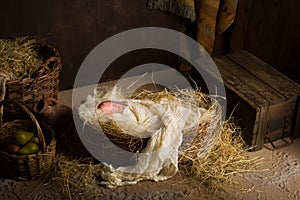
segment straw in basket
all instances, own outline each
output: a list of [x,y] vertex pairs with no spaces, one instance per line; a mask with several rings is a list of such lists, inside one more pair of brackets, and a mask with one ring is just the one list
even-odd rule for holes
[[[25,105],[31,110],[33,110],[34,104],[39,101],[46,97],[52,97],[56,99],[58,94],[59,86],[59,74],[62,68],[62,65],[59,53],[56,49],[52,47],[45,43],[37,43],[37,50],[39,54],[43,59],[43,63],[35,73],[31,77],[20,79],[7,80],[5,84],[5,92],[6,90],[5,98],[0,104],[3,105],[3,122],[11,121],[17,118],[22,120],[22,116],[19,114],[21,110],[19,107],[14,104],[8,104],[13,101],[19,102]],[[11,66],[12,68],[15,66]]]

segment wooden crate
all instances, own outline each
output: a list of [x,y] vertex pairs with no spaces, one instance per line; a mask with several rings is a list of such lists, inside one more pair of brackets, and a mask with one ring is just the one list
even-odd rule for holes
[[300,119],[299,102],[300,86],[276,70],[272,67],[253,55],[245,51],[235,51],[225,56],[213,58],[218,67],[223,79],[226,88],[228,115],[233,111],[233,115],[244,130],[244,137],[247,143],[255,149],[253,150],[258,150],[262,148],[266,142],[272,142],[279,139],[288,138],[293,142],[293,138],[300,136]]

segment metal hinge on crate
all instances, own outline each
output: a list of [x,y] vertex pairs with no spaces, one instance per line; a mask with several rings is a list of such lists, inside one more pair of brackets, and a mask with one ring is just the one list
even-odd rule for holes
[[[289,123],[289,119],[286,117],[284,120],[283,128],[282,133],[282,135],[280,139],[275,140],[271,140],[268,136],[268,135],[270,132],[271,123],[269,122],[267,122],[267,124],[266,135],[265,140],[270,143],[273,148],[272,150],[280,149],[281,148],[285,147],[293,143],[294,139],[293,138],[289,132],[288,129]],[[284,144],[278,145],[277,146],[273,143],[276,141],[277,141],[280,140],[284,142]],[[290,141],[286,140],[287,136],[288,137]]]

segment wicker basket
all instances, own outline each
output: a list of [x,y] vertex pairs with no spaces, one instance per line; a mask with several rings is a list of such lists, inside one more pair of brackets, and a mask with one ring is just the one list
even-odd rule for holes
[[201,158],[205,156],[211,151],[215,144],[221,132],[221,127],[222,109],[220,104],[216,103],[215,104],[214,108],[213,112],[214,111],[209,120],[200,121],[199,125],[198,126],[191,129],[192,130],[187,130],[183,132],[183,142],[181,147],[180,148],[184,150],[181,153],[179,161],[182,163],[187,162],[192,159],[197,157]]
[[[34,103],[39,101],[46,97],[52,97],[56,99],[58,94],[59,88],[59,74],[62,67],[60,56],[56,49],[44,43],[40,45],[38,42],[37,49],[44,62],[37,72],[30,78],[11,80],[7,81],[5,85],[6,90],[4,102],[3,100],[0,105],[3,105],[3,122],[11,121],[15,119],[19,119],[23,117],[19,115],[21,110],[18,106],[6,104],[8,103],[13,101],[20,102],[32,111]],[[48,68],[51,70],[44,70]]]
[[[219,127],[222,114],[220,105],[218,104],[215,109],[213,114],[209,120],[200,121],[198,126],[196,126],[188,130],[183,131],[183,141],[180,150],[185,155],[179,161],[183,162],[187,161],[187,158],[194,158],[198,156],[202,157],[206,155],[211,150],[215,143],[220,131]],[[106,128],[105,126],[101,126],[104,133],[111,142],[126,151],[137,153],[135,152],[141,152],[147,145],[149,138],[140,138],[129,135],[131,134],[126,133],[112,129]]]
[[[29,180],[42,175],[48,172],[51,168],[54,158],[56,151],[56,141],[54,137],[54,133],[50,126],[43,124],[40,125],[34,116],[25,106],[18,103],[18,104],[30,117],[32,121],[22,120],[16,120],[9,122],[5,123],[1,128],[0,147],[0,160],[1,164],[0,167],[0,171],[1,177],[12,178],[20,178]],[[39,143],[40,151],[36,154],[26,155],[22,155],[10,154],[1,150],[7,145],[12,143],[13,139],[13,134],[17,129],[21,129],[27,131],[32,131],[36,130],[39,139]]]
[[[188,130],[183,131],[183,140],[182,144],[180,148],[180,153],[185,156],[180,156],[180,162],[185,162],[189,160],[189,158],[202,157],[208,154],[213,147],[220,133],[222,112],[221,104],[215,103],[212,113],[213,113],[209,119],[200,121],[198,125]],[[79,105],[74,108],[75,110],[75,119],[79,122],[77,123],[82,125],[87,132],[95,132],[95,133],[103,131],[105,135],[113,144],[122,149],[126,151],[135,153],[140,152],[147,146],[149,138],[141,138],[135,137],[131,135],[120,130],[108,128],[112,126],[106,126],[105,123],[112,123],[111,121],[100,124],[98,128],[88,122],[83,122],[80,117],[78,109]],[[108,144],[107,148],[112,148],[110,144]]]

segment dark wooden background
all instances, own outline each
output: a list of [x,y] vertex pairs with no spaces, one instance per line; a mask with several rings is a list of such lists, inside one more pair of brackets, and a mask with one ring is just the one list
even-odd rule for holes
[[[107,38],[119,32],[134,28],[146,26],[154,26],[170,28],[176,30],[180,29],[183,21],[189,22],[169,13],[157,10],[146,9],[146,0],[20,0],[0,0],[0,38],[13,38],[19,36],[35,36],[40,40],[44,41],[58,49],[61,54],[63,66],[60,79],[60,90],[71,89],[77,72],[83,60],[93,48]],[[221,55],[236,49],[244,49],[248,50],[300,84],[300,57],[298,53],[300,49],[300,0],[239,0],[236,20],[232,27],[217,38],[215,47],[214,56]],[[176,56],[164,52],[146,51],[125,55],[113,63],[106,75],[106,79],[114,79],[132,66],[151,60],[172,66],[176,66],[177,62]]]
[[230,41],[230,50],[239,49],[243,49],[247,50],[297,82],[300,83],[300,58],[299,54],[300,50],[300,0],[239,0],[236,19],[234,24]]
[[[146,0],[42,0],[0,0],[0,38],[13,38],[19,36],[36,36],[38,39],[46,42],[58,49],[61,55],[63,63],[63,67],[60,78],[60,90],[71,89],[76,76],[77,71],[84,59],[93,48],[106,39],[115,34],[133,28],[148,26],[156,26],[174,29],[178,29],[178,17],[174,15],[156,10],[151,10],[146,8]],[[153,58],[158,62],[164,62],[169,65],[174,65],[175,61],[174,56],[170,55],[165,56],[164,53],[159,53],[151,51],[146,53],[129,54],[128,56],[124,56],[112,64],[111,69],[106,75],[113,79],[116,77],[130,65],[134,65],[140,63],[145,59]]]

